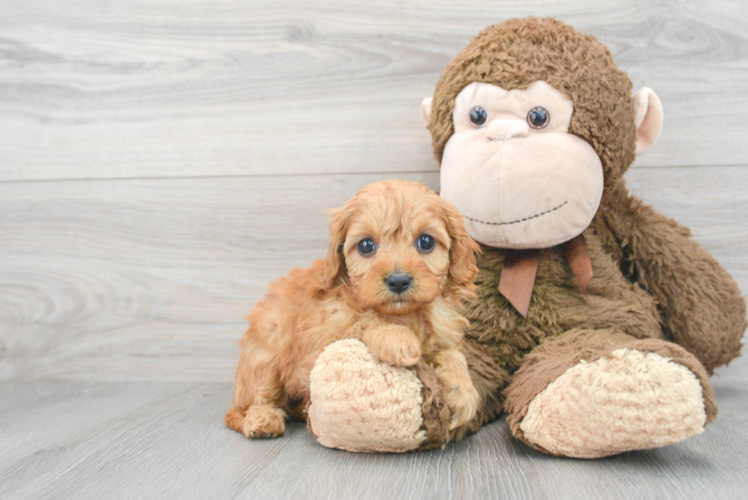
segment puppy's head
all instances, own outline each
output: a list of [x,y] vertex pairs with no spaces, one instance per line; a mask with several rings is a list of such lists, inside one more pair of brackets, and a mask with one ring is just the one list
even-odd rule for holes
[[333,211],[330,223],[330,244],[321,285],[323,289],[330,289],[340,278],[348,283],[362,308],[373,309],[385,314],[401,315],[413,312],[439,296],[464,298],[473,291],[472,281],[477,273],[475,256],[478,246],[468,235],[464,228],[462,217],[452,205],[422,184],[399,180],[394,180],[367,185],[341,208]]

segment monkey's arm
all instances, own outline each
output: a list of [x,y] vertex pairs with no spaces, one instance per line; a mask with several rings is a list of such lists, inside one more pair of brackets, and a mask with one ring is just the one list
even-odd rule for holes
[[606,221],[623,250],[623,267],[630,280],[637,283],[657,299],[664,330],[671,340],[685,347],[697,357],[711,374],[714,368],[725,364],[740,355],[741,338],[746,328],[746,305],[736,283],[711,255],[690,237],[690,230],[646,205],[638,198],[627,194],[622,184],[606,213]]

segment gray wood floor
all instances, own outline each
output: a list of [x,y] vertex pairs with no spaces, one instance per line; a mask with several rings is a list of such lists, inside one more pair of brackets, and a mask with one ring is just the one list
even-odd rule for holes
[[699,436],[667,448],[591,462],[544,457],[511,439],[502,420],[446,450],[404,455],[359,455],[321,448],[300,423],[291,425],[287,436],[274,441],[248,441],[222,426],[246,314],[271,279],[323,255],[326,247],[325,209],[341,204],[366,183],[396,177],[417,180],[438,189],[438,171],[417,111],[451,57],[485,26],[514,16],[555,16],[601,38],[637,87],[654,87],[666,110],[662,139],[626,174],[631,190],[668,215],[692,227],[696,239],[714,254],[748,294],[748,71],[748,2],[543,0],[521,1],[339,1],[81,0],[1,0],[0,5],[0,498],[486,498],[744,498],[748,482],[748,359],[739,359],[712,378],[721,410],[718,421]]
[[723,412],[719,421],[697,437],[663,449],[630,453],[602,460],[586,461],[547,457],[513,440],[502,418],[468,438],[443,450],[401,455],[356,454],[320,447],[302,423],[291,423],[286,436],[278,439],[251,442],[222,426],[221,418],[232,387],[226,384],[122,382],[92,383],[1,383],[0,434],[0,498],[352,498],[450,498],[591,498],[624,499],[640,498],[705,499],[744,498],[746,479],[747,376],[729,375],[715,378],[715,390]]

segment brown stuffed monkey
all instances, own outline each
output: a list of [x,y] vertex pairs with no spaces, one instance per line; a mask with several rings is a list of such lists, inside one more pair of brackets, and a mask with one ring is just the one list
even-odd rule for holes
[[312,372],[309,426],[323,445],[356,451],[406,451],[435,447],[459,439],[505,412],[513,435],[538,450],[555,455],[590,458],[672,444],[699,432],[715,418],[717,408],[707,374],[739,355],[746,319],[745,303],[734,281],[707,252],[690,238],[688,229],[660,214],[627,191],[622,176],[637,155],[654,145],[662,125],[661,103],[653,91],[645,88],[633,95],[629,77],[615,65],[608,49],[594,38],[553,19],[529,18],[509,21],[485,29],[446,67],[433,96],[422,103],[422,116],[432,135],[434,152],[441,165],[441,195],[462,211],[469,234],[482,245],[477,279],[478,298],[468,306],[469,327],[462,347],[482,403],[474,421],[450,431],[449,413],[434,369],[422,362],[413,370],[382,365],[356,341],[341,341],[326,348]]

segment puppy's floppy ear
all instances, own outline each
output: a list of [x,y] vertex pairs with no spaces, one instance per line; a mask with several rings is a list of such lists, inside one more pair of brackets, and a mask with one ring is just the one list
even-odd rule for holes
[[341,209],[334,209],[330,211],[329,228],[329,246],[327,254],[324,261],[324,267],[319,289],[323,290],[328,290],[333,287],[338,276],[345,273],[345,263],[343,253],[343,246],[348,228],[355,211],[353,200],[349,200]]
[[443,211],[448,231],[452,240],[452,245],[450,249],[450,262],[449,277],[457,286],[466,286],[471,285],[478,271],[475,254],[480,251],[480,247],[468,234],[464,226],[463,219],[463,215],[449,202],[443,198],[439,197],[441,207]]

